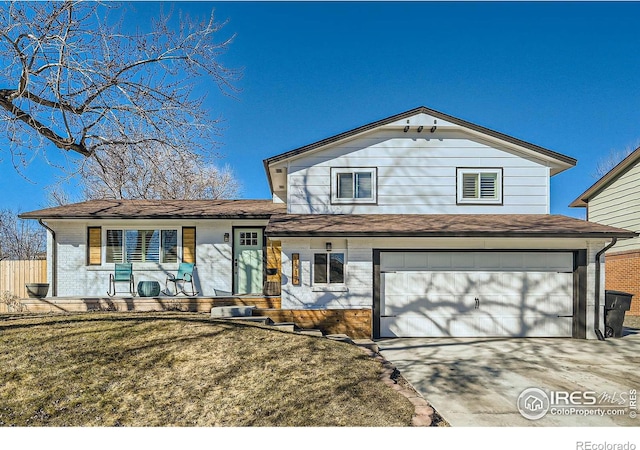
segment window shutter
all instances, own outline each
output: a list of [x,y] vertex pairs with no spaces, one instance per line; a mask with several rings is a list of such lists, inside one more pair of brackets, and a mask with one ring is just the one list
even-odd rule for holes
[[162,230],[162,263],[177,263],[177,230]]
[[473,199],[478,198],[477,191],[477,184],[478,174],[470,174],[465,173],[463,176],[463,193],[462,197],[465,199]]
[[191,263],[196,263],[196,227],[182,227],[182,262]]
[[125,240],[126,258],[126,262],[142,262],[143,245],[143,241],[141,232],[137,230],[125,230]]
[[480,173],[480,198],[485,199],[495,199],[497,196],[497,174],[493,173]]
[[123,263],[123,235],[122,230],[107,230],[106,233],[107,244],[106,249],[106,263]]
[[101,227],[87,227],[87,265],[101,265]]
[[160,234],[159,230],[145,230],[141,232],[144,237],[144,246],[143,261],[148,262],[159,262],[160,246]]

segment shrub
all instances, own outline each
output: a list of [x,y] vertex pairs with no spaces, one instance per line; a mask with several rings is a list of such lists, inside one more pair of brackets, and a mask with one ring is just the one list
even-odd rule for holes
[[7,312],[24,312],[28,310],[27,306],[22,303],[17,296],[8,291],[0,292],[0,305],[5,305]]

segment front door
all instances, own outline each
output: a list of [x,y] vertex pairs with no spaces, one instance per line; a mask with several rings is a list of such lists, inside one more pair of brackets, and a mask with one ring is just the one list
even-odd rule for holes
[[263,229],[259,228],[236,228],[234,231],[234,239],[233,243],[234,251],[234,294],[262,294],[263,290]]

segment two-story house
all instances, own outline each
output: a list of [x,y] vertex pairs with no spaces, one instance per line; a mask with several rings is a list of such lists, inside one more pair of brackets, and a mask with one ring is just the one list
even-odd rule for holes
[[272,196],[272,200],[204,201],[92,201],[22,214],[24,218],[38,218],[49,230],[49,256],[54,297],[105,295],[108,275],[116,262],[133,262],[137,278],[161,281],[183,261],[196,262],[199,297],[243,297],[279,292],[277,308],[262,312],[297,321],[315,319],[314,325],[330,331],[338,329],[372,337],[463,336],[550,336],[588,338],[598,337],[603,318],[601,255],[611,241],[635,236],[634,232],[550,213],[550,177],[576,165],[575,159],[424,107],[419,107],[264,160]]

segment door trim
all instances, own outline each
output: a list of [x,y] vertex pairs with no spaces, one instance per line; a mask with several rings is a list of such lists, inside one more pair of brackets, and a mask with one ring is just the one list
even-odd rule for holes
[[265,226],[248,226],[245,225],[241,226],[232,226],[232,231],[231,235],[232,243],[231,266],[232,282],[232,291],[233,295],[245,295],[243,294],[238,294],[237,289],[236,280],[235,257],[236,245],[235,234],[236,230],[247,229],[259,229],[262,235],[262,279],[263,291],[260,295],[264,294],[264,286],[266,282],[266,245]]

